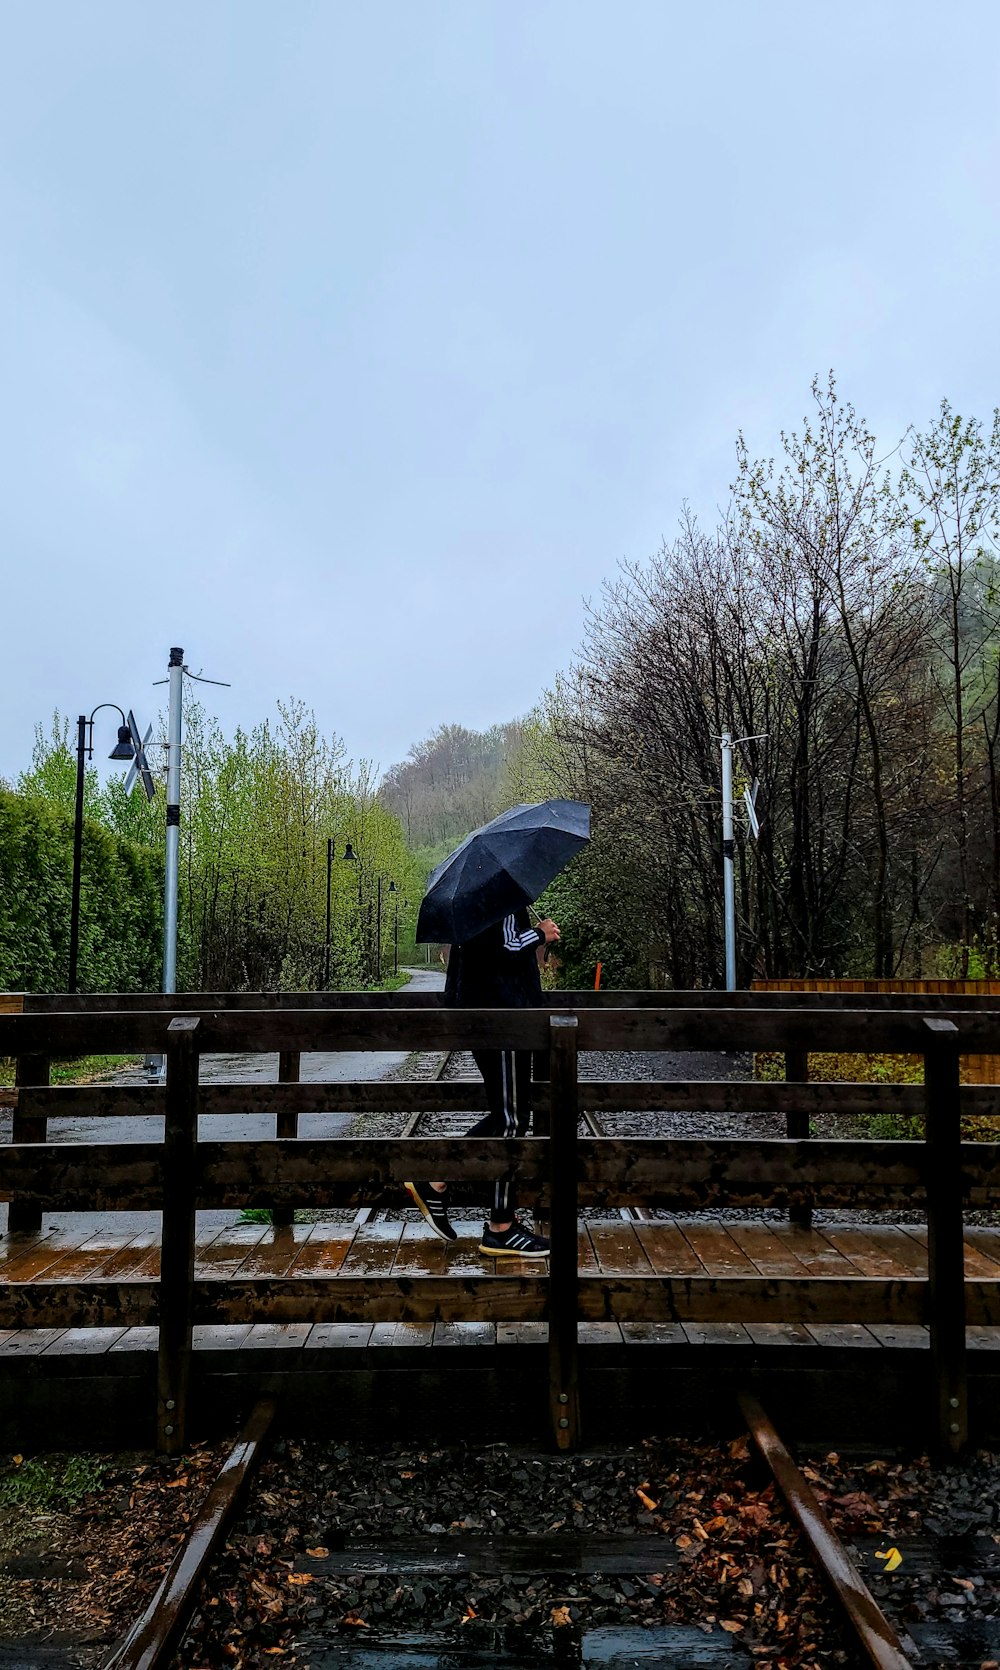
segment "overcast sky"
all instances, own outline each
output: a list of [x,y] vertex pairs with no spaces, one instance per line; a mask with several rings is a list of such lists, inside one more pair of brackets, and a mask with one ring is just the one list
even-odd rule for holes
[[805,412],[811,376],[828,368],[886,441],[931,418],[941,397],[985,417],[997,401],[1000,8],[990,3],[616,0],[313,3],[0,0],[0,567],[0,777],[28,763],[35,720],[113,700],[151,718],[170,645],[233,690],[207,693],[227,728],[261,719],[281,696],[301,696],[352,753],[389,765],[441,721],[481,727],[528,710],[580,641],[583,603],[623,557],[643,558],[673,531],[683,498],[710,518],[732,479],[737,429],[761,452]]

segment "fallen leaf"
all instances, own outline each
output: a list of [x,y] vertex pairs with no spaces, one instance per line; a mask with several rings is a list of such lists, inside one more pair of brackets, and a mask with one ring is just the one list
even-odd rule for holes
[[288,1572],[287,1577],[287,1581],[290,1585],[301,1586],[311,1584],[314,1580],[313,1574]]
[[[897,1547],[891,1547],[885,1551],[875,1550],[875,1558],[885,1562],[884,1569],[887,1573],[896,1570],[902,1563],[903,1557]],[[974,1587],[970,1582],[969,1587]]]
[[342,1623],[354,1627],[361,1627],[368,1628],[371,1626],[358,1614],[352,1610],[341,1620]]
[[329,1552],[328,1548],[321,1546],[313,1548],[308,1548],[304,1551],[308,1557],[316,1559],[323,1559],[328,1557]]
[[189,1482],[188,1474],[166,1483],[165,1488],[170,1489],[178,1488],[187,1486]]
[[553,1625],[557,1627],[563,1627],[572,1625],[572,1620],[570,1609],[566,1606],[560,1606],[552,1609],[550,1613],[550,1620]]
[[643,1504],[647,1511],[651,1512],[655,1511],[659,1503],[651,1498],[642,1487],[637,1487],[635,1494]]
[[683,1534],[676,1539],[675,1546],[683,1550],[692,1547],[692,1538]]
[[744,1627],[742,1623],[735,1620],[720,1620],[720,1627],[725,1631],[732,1634],[742,1631]]
[[19,1454],[15,1454],[12,1458],[14,1466],[20,1466],[23,1461],[23,1455]]
[[970,1580],[964,1578],[956,1577],[951,1580],[954,1584],[967,1591],[973,1591],[975,1587],[974,1583]]

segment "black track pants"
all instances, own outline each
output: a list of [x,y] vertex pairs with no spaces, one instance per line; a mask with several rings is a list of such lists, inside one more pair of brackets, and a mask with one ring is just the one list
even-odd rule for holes
[[[467,1136],[521,1137],[527,1129],[530,1115],[531,1051],[483,1050],[472,1053],[484,1081],[490,1112],[473,1126]],[[491,1215],[493,1222],[503,1223],[513,1218],[516,1207],[513,1179],[508,1172],[495,1182]]]

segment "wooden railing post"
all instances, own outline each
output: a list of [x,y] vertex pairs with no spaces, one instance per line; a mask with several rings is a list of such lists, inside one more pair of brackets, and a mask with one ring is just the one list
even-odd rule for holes
[[924,1024],[930,1035],[924,1056],[926,1112],[926,1171],[930,1345],[936,1397],[936,1439],[942,1452],[957,1456],[968,1440],[963,1203],[962,1199],[959,1034],[955,1022],[939,1017],[924,1017]]
[[187,1404],[190,1373],[196,1205],[197,1120],[199,1061],[197,1047],[198,1017],[176,1017],[170,1022],[167,1034],[166,1104],[162,1170],[163,1199],[160,1266],[157,1432],[157,1450],[172,1456],[181,1452],[186,1442]]
[[[809,1077],[808,1053],[806,1049],[794,1048],[785,1050],[785,1081],[791,1083],[808,1083]],[[788,1139],[803,1140],[810,1138],[808,1110],[802,1109],[786,1112],[786,1135]],[[788,1208],[789,1222],[807,1228],[812,1224],[813,1209],[811,1199],[798,1204],[792,1205]]]
[[[279,1056],[278,1083],[298,1083],[300,1076],[300,1051],[280,1051]],[[277,1138],[296,1138],[298,1134],[298,1114],[296,1110],[279,1111],[276,1117],[276,1129],[275,1134]],[[272,1209],[272,1222],[275,1227],[290,1227],[294,1221],[294,1206],[277,1206]]]
[[[15,1086],[18,1091],[18,1099],[12,1115],[11,1143],[45,1143],[47,1139],[47,1119],[45,1115],[32,1115],[21,1110],[27,1087],[48,1085],[50,1081],[50,1057],[37,1055],[18,1056],[15,1066]],[[42,1207],[35,1202],[12,1199],[8,1211],[8,1229],[10,1233],[37,1233],[42,1227]]]
[[577,1354],[578,1328],[578,1167],[577,1147],[578,1107],[577,1056],[577,1018],[558,1014],[550,1018],[551,1083],[549,1151],[551,1212],[550,1225],[549,1314],[549,1387],[550,1417],[555,1444],[559,1450],[573,1450],[580,1442],[580,1421]]

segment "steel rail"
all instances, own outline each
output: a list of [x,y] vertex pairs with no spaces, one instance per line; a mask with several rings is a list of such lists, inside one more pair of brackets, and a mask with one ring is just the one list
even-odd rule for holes
[[277,1409],[276,1399],[258,1401],[238,1441],[230,1452],[156,1593],[124,1638],[104,1662],[103,1670],[165,1670],[177,1652],[197,1602],[201,1583],[226,1534],[252,1476],[261,1461]]
[[906,1657],[898,1637],[851,1560],[809,1484],[793,1460],[757,1398],[747,1392],[739,1397],[740,1408],[756,1447],[769,1468],[823,1578],[838,1605],[860,1650],[877,1670],[912,1670],[912,1661]]

